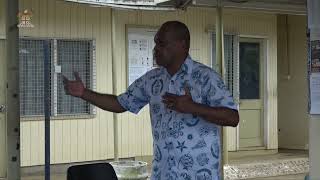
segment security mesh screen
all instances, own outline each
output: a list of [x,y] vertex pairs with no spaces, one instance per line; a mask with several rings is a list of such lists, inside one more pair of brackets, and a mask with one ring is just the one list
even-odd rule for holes
[[58,97],[57,108],[57,113],[61,115],[80,114],[90,114],[90,105],[86,102],[79,98],[76,98],[65,94],[63,85],[62,80],[62,75],[66,76],[70,80],[75,80],[73,72],[78,72],[83,82],[87,88],[91,88],[91,72],[92,50],[92,41],[84,40],[57,40],[57,62],[60,67],[62,72],[58,74],[57,99]]
[[[40,40],[20,39],[19,44],[19,52],[20,74],[19,73],[20,81],[20,111],[22,116],[29,116],[44,115],[44,40]],[[51,57],[49,53],[49,64],[51,61]],[[51,48],[49,44],[49,52]]]
[[[87,115],[95,112],[91,110],[91,109],[89,104],[82,100],[65,94],[62,82],[62,75],[64,75],[71,80],[74,80],[73,72],[78,72],[86,87],[90,88],[94,88],[93,78],[94,49],[93,40],[61,40],[47,39],[50,41],[49,46],[48,59],[50,68],[49,71],[50,81],[49,86],[50,102],[53,116],[58,115]],[[19,41],[20,85],[20,106],[21,116],[44,116],[44,57],[45,59],[44,44],[45,40],[21,38]]]
[[[229,35],[225,34],[224,37],[224,53],[225,63],[226,73],[225,75],[226,85],[230,92],[233,94],[234,92],[233,86],[234,82],[234,40],[234,35]],[[216,58],[216,35],[214,34],[212,34],[212,64],[214,69],[217,70],[218,68],[216,67],[217,63]]]
[[224,52],[226,70],[226,84],[230,92],[233,94],[234,92],[233,86],[234,82],[234,55],[233,51],[234,52],[233,48],[234,46],[233,42],[234,42],[233,38],[235,38],[231,35],[225,35],[224,38],[224,46],[225,54]]

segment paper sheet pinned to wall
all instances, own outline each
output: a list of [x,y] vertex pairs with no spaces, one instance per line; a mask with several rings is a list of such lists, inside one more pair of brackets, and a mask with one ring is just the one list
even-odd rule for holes
[[132,83],[137,79],[143,75],[154,67],[153,53],[154,43],[154,36],[156,31],[149,31],[146,29],[142,29],[144,28],[139,29],[135,28],[131,32],[129,28],[128,35],[128,86]]
[[311,101],[310,114],[320,114],[320,73],[312,73],[310,76],[310,99]]

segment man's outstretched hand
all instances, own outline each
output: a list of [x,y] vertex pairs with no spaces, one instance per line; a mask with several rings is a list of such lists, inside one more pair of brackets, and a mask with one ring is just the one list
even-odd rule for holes
[[65,76],[61,76],[63,77],[63,81],[64,87],[66,94],[81,98],[83,96],[85,89],[84,85],[80,77],[78,72],[74,72],[75,79],[74,81],[70,80],[68,80]]

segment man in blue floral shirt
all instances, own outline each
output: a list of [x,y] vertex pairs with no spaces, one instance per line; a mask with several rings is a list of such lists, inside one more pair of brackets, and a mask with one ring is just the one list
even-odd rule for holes
[[220,142],[220,126],[231,126],[236,127],[239,121],[239,117],[237,107],[218,74],[208,67],[192,60],[189,55],[190,39],[189,31],[185,24],[177,21],[168,21],[162,25],[155,37],[154,57],[159,67],[148,72],[130,85],[126,92],[118,96],[97,93],[85,88],[77,73],[75,82],[64,78],[66,93],[83,99],[103,109],[113,112],[122,112],[129,111],[137,114],[145,105],[149,104],[150,108],[152,131],[154,142],[154,154],[151,180],[220,180],[220,172],[221,151]]

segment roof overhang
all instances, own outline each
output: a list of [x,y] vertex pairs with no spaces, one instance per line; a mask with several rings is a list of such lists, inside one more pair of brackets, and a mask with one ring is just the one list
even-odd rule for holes
[[[306,14],[307,8],[307,0],[223,0],[222,5],[225,8],[235,8],[239,9],[258,10],[272,12],[287,14]],[[193,4],[197,6],[203,6],[216,7],[217,5],[217,1],[215,0],[193,0]]]
[[[66,0],[64,1],[89,4],[97,6],[109,6],[117,8],[135,9],[142,10],[171,10],[184,9],[189,6],[204,7],[211,7],[215,8],[217,5],[217,0]],[[243,9],[264,11],[280,13],[287,14],[306,14],[306,0],[223,0],[221,5],[225,8],[230,8]]]
[[171,5],[158,5],[161,3],[168,0],[65,0],[65,1],[92,5],[93,6],[107,6],[115,8],[126,9],[145,10],[169,10],[173,11],[178,9]]

